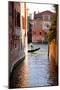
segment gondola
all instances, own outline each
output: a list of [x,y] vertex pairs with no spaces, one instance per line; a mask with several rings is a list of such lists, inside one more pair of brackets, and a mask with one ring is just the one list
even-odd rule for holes
[[34,48],[36,49],[31,49],[27,51],[29,52],[34,52],[40,49],[41,48]]

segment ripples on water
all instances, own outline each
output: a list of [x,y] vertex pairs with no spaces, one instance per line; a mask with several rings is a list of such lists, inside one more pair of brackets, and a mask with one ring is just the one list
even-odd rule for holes
[[[56,74],[57,75],[56,71],[53,70],[56,70],[52,68],[53,69],[49,69],[52,67],[51,66],[48,59],[48,45],[47,44],[45,45],[38,45],[40,44],[37,45],[36,43],[35,47],[40,47],[40,50],[37,51],[33,53],[28,53],[28,59],[21,62],[13,72],[10,84],[12,88],[17,87],[31,87],[42,86],[46,86],[57,85],[57,79],[55,78],[57,78]],[[51,76],[50,74],[51,72]]]

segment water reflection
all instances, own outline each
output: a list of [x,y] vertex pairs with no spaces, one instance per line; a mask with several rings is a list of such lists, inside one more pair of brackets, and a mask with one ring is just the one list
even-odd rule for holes
[[26,62],[24,61],[19,64],[19,66],[16,66],[18,67],[14,70],[12,75],[10,87],[14,88],[15,86],[15,88],[18,87],[26,87],[28,84],[28,68],[27,59]]
[[50,77],[49,77],[52,82],[49,84],[54,85],[58,85],[58,66],[56,64],[54,59],[52,58],[49,64],[49,69]]
[[11,80],[11,86],[12,88],[19,87],[31,87],[42,86],[46,86],[57,85],[57,72],[56,67],[54,63],[55,62],[50,62],[48,59],[48,45],[35,45],[35,47],[39,46],[40,48],[40,50],[36,52],[32,53],[28,53],[28,56],[27,54],[28,58],[27,56],[24,61],[21,62],[13,72],[13,74]]

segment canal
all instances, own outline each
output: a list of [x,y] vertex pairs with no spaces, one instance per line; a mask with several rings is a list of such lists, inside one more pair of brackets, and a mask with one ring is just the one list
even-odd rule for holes
[[55,65],[53,66],[55,67],[51,67],[52,64],[50,62],[48,56],[48,44],[34,44],[35,47],[40,47],[40,50],[36,51],[37,52],[29,53],[27,54],[27,58],[20,63],[13,72],[12,75],[10,82],[10,88],[16,88],[29,87],[33,87],[48,86],[52,86],[57,85],[58,81],[57,80],[57,73]]

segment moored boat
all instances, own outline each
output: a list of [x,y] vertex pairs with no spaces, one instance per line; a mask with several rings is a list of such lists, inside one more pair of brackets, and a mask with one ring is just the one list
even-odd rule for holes
[[34,52],[40,49],[41,48],[32,48],[34,49],[29,49],[28,52]]

